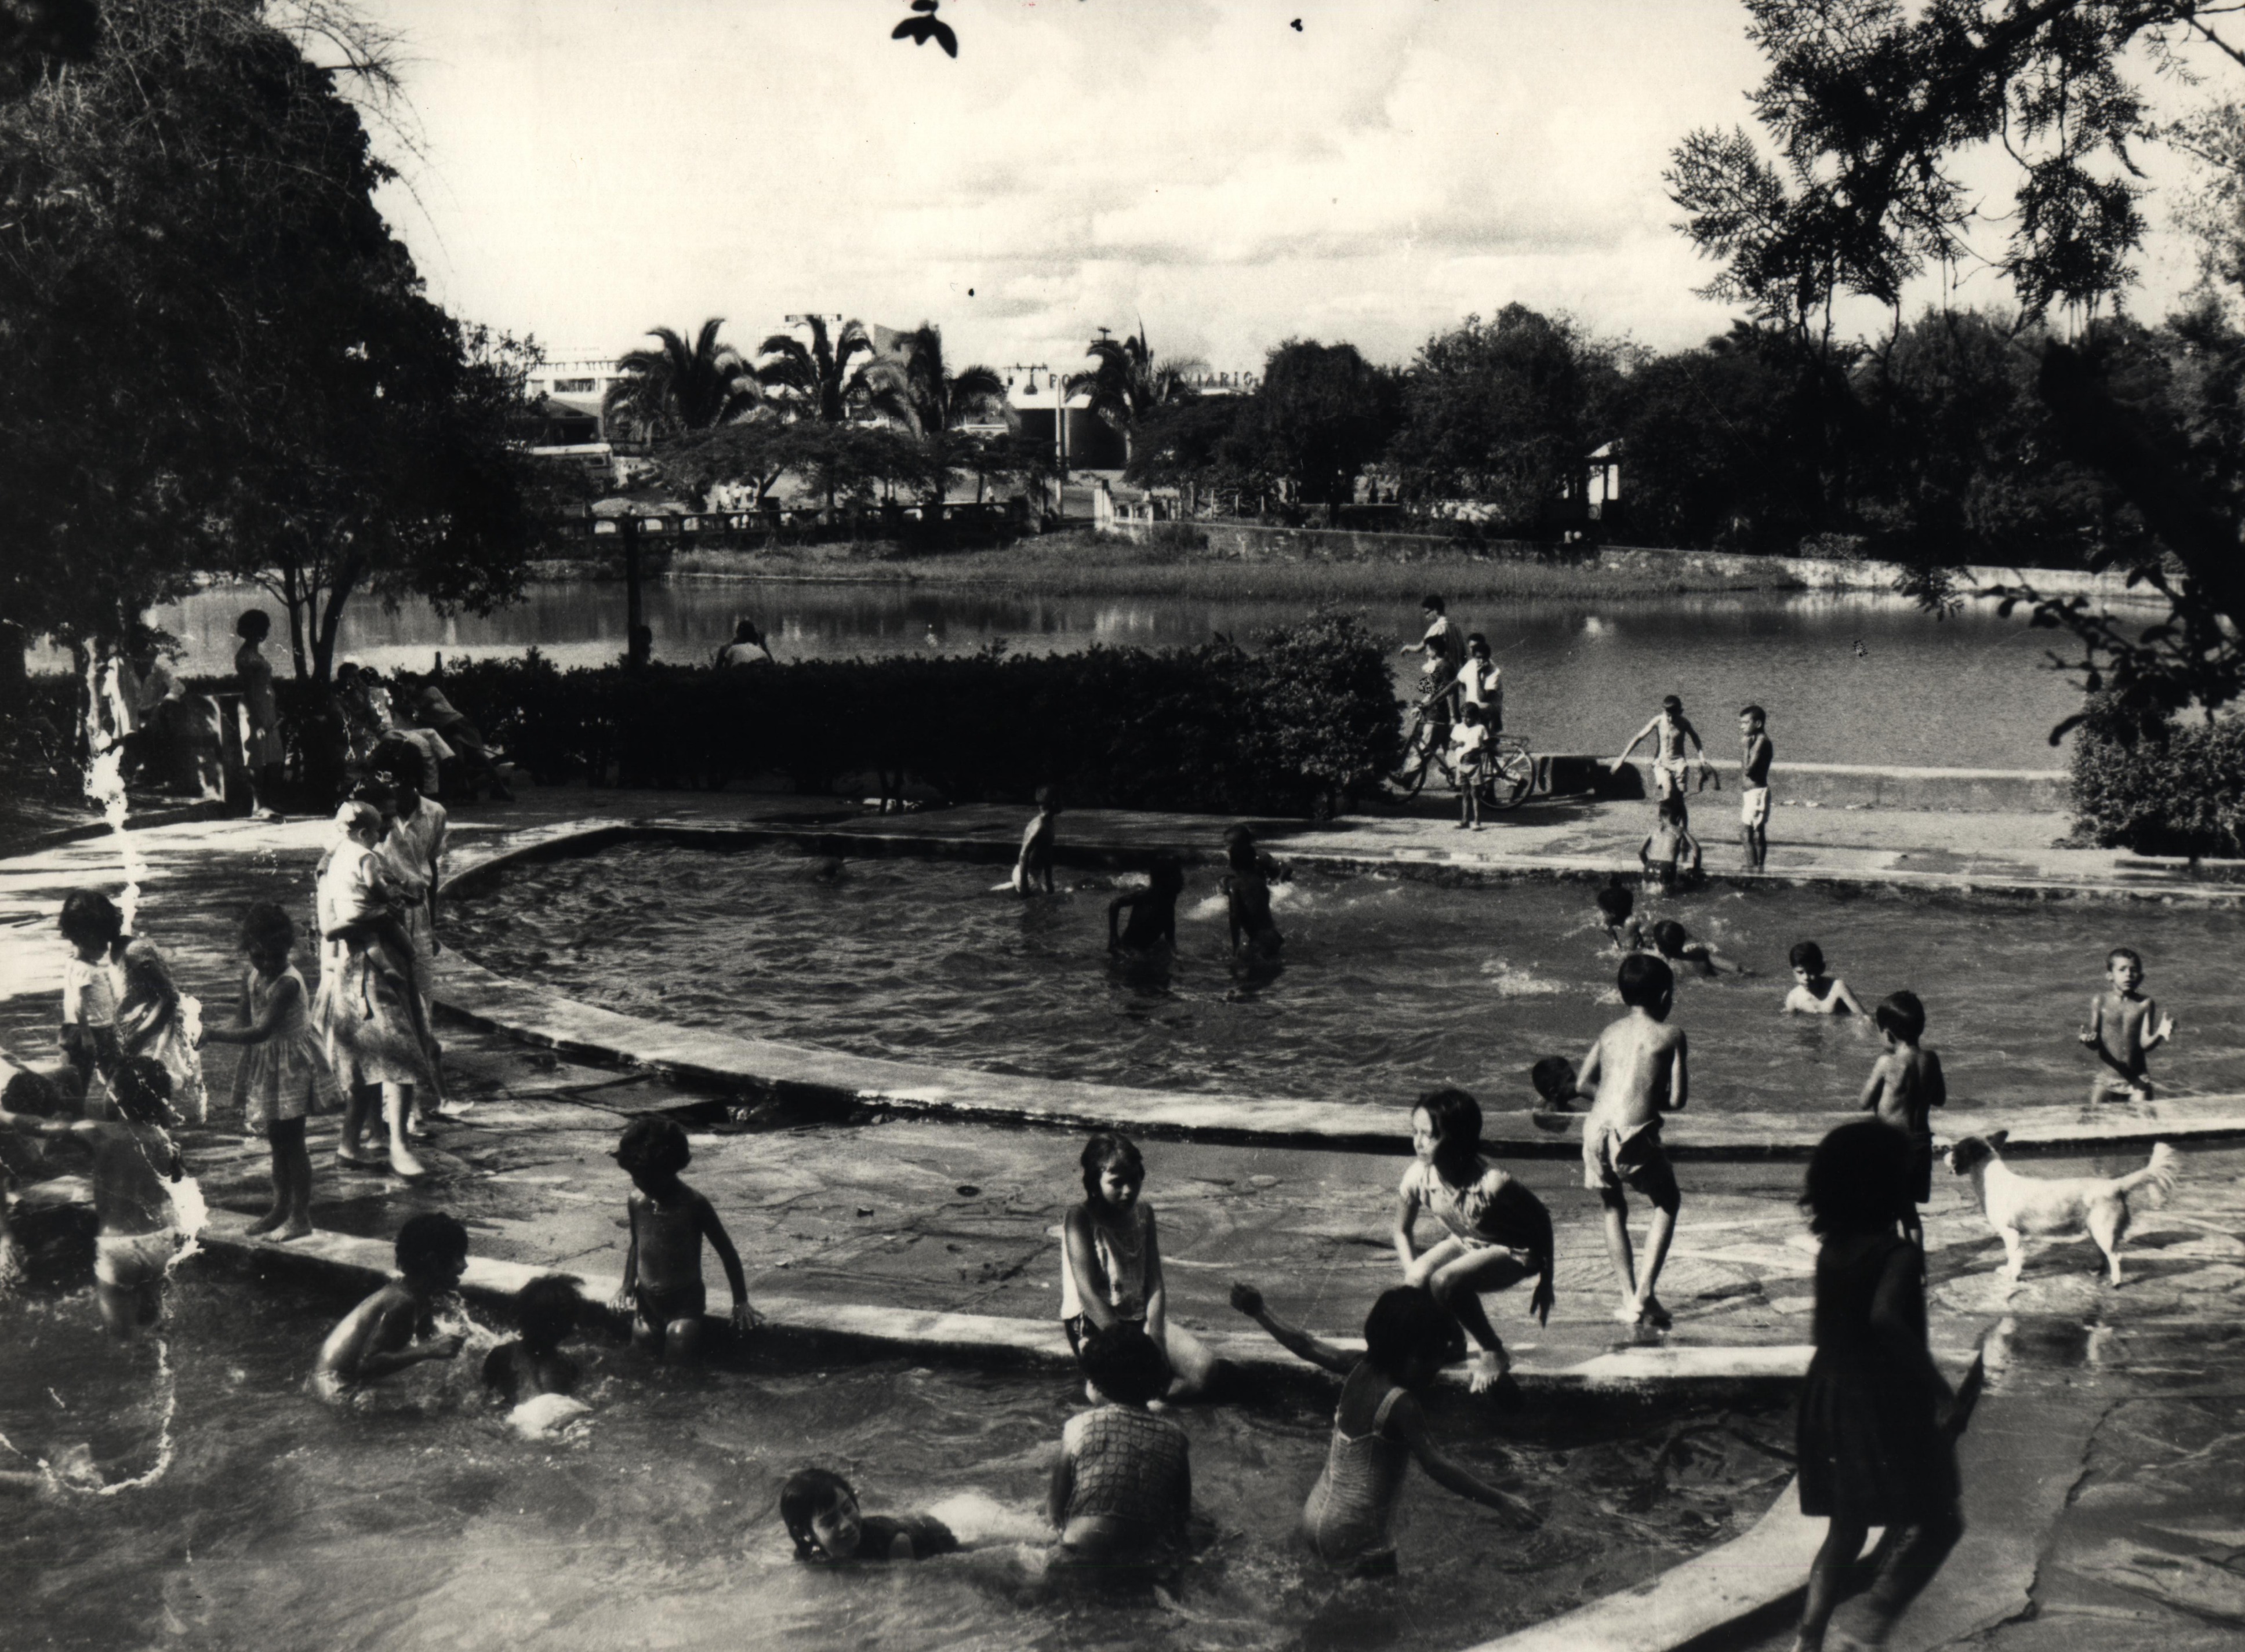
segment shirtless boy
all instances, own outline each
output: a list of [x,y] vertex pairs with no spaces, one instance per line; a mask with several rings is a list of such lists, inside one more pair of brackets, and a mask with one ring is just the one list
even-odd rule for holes
[[1054,893],[1053,863],[1056,838],[1056,821],[1061,809],[1058,793],[1052,786],[1041,786],[1034,795],[1038,813],[1025,828],[1019,854],[1010,880],[1015,891],[1025,896],[1035,891],[1034,887],[1041,883],[1043,894]]
[[[1702,741],[1684,712],[1679,697],[1672,694],[1664,697],[1660,712],[1635,735],[1621,754],[1610,763],[1610,770],[1618,773],[1637,747],[1650,737],[1653,743],[1653,767],[1657,797],[1664,799],[1682,795],[1686,773],[1694,762],[1700,767],[1704,782],[1708,773]],[[1696,755],[1687,757],[1684,746],[1688,739]]]
[[1769,775],[1774,758],[1774,745],[1765,730],[1766,713],[1759,705],[1748,705],[1739,714],[1742,746],[1741,771],[1741,840],[1745,849],[1746,870],[1764,870],[1767,848],[1767,826],[1770,805]]
[[762,1323],[762,1316],[749,1303],[741,1259],[708,1198],[684,1184],[678,1175],[690,1161],[691,1152],[684,1130],[675,1120],[643,1114],[627,1127],[614,1156],[635,1183],[627,1208],[631,1239],[614,1309],[633,1314],[634,1344],[656,1356],[689,1357],[700,1347],[705,1303],[701,1251],[705,1238],[719,1256],[733,1299],[731,1323],[736,1330],[745,1331]]
[[2092,1080],[2090,1100],[2092,1103],[2114,1100],[2148,1101],[2153,1094],[2146,1061],[2149,1051],[2171,1040],[2174,1032],[2173,1018],[2160,1014],[2154,1002],[2139,991],[2146,975],[2140,957],[2130,948],[2113,948],[2106,961],[2110,990],[2092,999],[2089,1022],[2078,1035],[2079,1042],[2094,1052],[2103,1067]]
[[[1624,1296],[1613,1317],[1624,1324],[1664,1329],[1672,1322],[1654,1292],[1672,1237],[1681,1194],[1660,1143],[1661,1115],[1686,1107],[1689,1093],[1686,1038],[1681,1030],[1665,1025],[1674,999],[1674,976],[1666,963],[1642,951],[1624,958],[1618,972],[1618,988],[1629,1013],[1604,1028],[1580,1066],[1579,1087],[1597,1098],[1584,1127],[1584,1186],[1602,1197],[1607,1245]],[[1643,1274],[1636,1270],[1627,1223],[1629,1189],[1636,1190],[1654,1205]]]
[[390,1378],[421,1363],[457,1358],[465,1342],[458,1333],[435,1334],[433,1315],[436,1301],[455,1290],[466,1267],[469,1238],[464,1225],[449,1215],[424,1212],[409,1218],[398,1231],[394,1251],[399,1275],[365,1299],[334,1329],[322,1347],[310,1380],[314,1393],[330,1403],[346,1400],[367,1385]]
[[1703,859],[1700,846],[1689,829],[1687,815],[1681,795],[1664,795],[1658,806],[1655,828],[1640,846],[1639,856],[1643,877],[1648,887],[1664,892],[1674,891],[1679,886],[1693,884],[1701,877]]
[[1795,984],[1783,1002],[1784,1012],[1838,1016],[1864,1013],[1862,1007],[1843,980],[1829,974],[1818,943],[1802,940],[1790,950],[1789,959]]
[[1276,959],[1283,946],[1283,938],[1272,917],[1269,869],[1274,863],[1258,850],[1251,830],[1244,827],[1233,827],[1224,834],[1228,871],[1220,883],[1227,901],[1227,917],[1231,945],[1236,958],[1248,961]]
[[1885,1039],[1886,1053],[1875,1066],[1861,1095],[1860,1106],[1908,1138],[1912,1148],[1913,1205],[1905,1224],[1908,1236],[1923,1249],[1923,1227],[1916,1209],[1930,1201],[1933,1154],[1930,1109],[1946,1105],[1945,1080],[1937,1053],[1921,1046],[1927,1019],[1923,1004],[1914,993],[1902,990],[1882,1000],[1875,1012],[1875,1024]]

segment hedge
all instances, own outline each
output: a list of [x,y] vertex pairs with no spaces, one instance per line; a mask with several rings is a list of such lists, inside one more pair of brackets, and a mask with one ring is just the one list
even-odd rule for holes
[[2072,763],[2072,791],[2078,832],[2102,847],[2121,847],[2143,854],[2233,857],[2245,855],[2245,724],[2234,718],[2133,726],[2108,708],[2093,704],[2076,738]]

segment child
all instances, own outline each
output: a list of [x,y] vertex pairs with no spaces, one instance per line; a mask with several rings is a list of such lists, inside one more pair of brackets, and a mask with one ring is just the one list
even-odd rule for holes
[[1875,1066],[1861,1095],[1860,1105],[1910,1141],[1912,1204],[1904,1222],[1906,1236],[1923,1249],[1923,1228],[1917,1208],[1930,1201],[1933,1148],[1929,1110],[1946,1104],[1945,1083],[1939,1058],[1934,1052],[1920,1047],[1927,1019],[1923,1004],[1914,993],[1902,990],[1883,999],[1875,1011],[1875,1025],[1884,1037],[1886,1053]]
[[1657,808],[1656,827],[1640,846],[1639,856],[1643,876],[1649,889],[1672,893],[1682,881],[1697,882],[1702,872],[1702,851],[1689,829],[1685,806],[1680,795],[1672,794],[1663,796]]
[[1690,963],[1704,976],[1710,977],[1726,973],[1744,974],[1744,968],[1723,957],[1711,944],[1692,940],[1683,925],[1673,920],[1663,920],[1654,924],[1652,933],[1655,951],[1672,966],[1679,963]]
[[1813,941],[1801,941],[1790,949],[1789,959],[1796,985],[1784,999],[1784,1012],[1828,1015],[1863,1014],[1862,1007],[1843,981],[1828,975],[1820,945]]
[[1482,707],[1468,701],[1462,708],[1462,720],[1455,726],[1450,738],[1449,760],[1455,773],[1460,793],[1460,829],[1481,828],[1479,789],[1489,735],[1482,719]]
[[[1584,1186],[1601,1196],[1608,1249],[1624,1294],[1613,1317],[1625,1324],[1665,1330],[1672,1321],[1654,1294],[1680,1207],[1680,1192],[1660,1142],[1662,1114],[1685,1107],[1690,1095],[1685,1034],[1665,1023],[1673,1004],[1674,979],[1669,966],[1658,958],[1639,952],[1622,960],[1617,983],[1629,1014],[1606,1026],[1580,1066],[1580,1083],[1597,1096],[1584,1129]],[[1634,1188],[1654,1205],[1642,1276],[1635,1272],[1627,1222],[1627,1190]]]
[[1910,1152],[1901,1134],[1867,1119],[1839,1127],[1821,1142],[1808,1169],[1801,1203],[1821,1244],[1815,1269],[1814,1353],[1799,1412],[1797,1444],[1801,1513],[1830,1520],[1829,1532],[1813,1564],[1794,1652],[1821,1652],[1828,1624],[1854,1573],[1869,1526],[1882,1526],[1887,1533],[1871,1558],[1876,1575],[1868,1594],[1872,1644],[1882,1644],[1895,1620],[1930,1580],[1962,1534],[1950,1393],[1928,1348],[1922,1249],[1894,1230],[1909,1209]]
[[1128,1137],[1103,1130],[1090,1136],[1079,1159],[1086,1199],[1067,1213],[1062,1225],[1063,1256],[1060,1314],[1065,1331],[1081,1359],[1088,1338],[1125,1324],[1141,1328],[1176,1374],[1167,1397],[1181,1399],[1201,1392],[1213,1372],[1214,1357],[1190,1331],[1167,1322],[1165,1283],[1153,1209],[1140,1199],[1146,1172],[1142,1154]]
[[1640,923],[1633,917],[1634,894],[1628,887],[1618,881],[1599,890],[1594,899],[1607,932],[1618,951],[1628,952],[1644,949],[1645,943]]
[[[1151,869],[1148,888],[1116,896],[1108,908],[1110,951],[1146,955],[1163,947],[1174,949],[1176,939],[1176,904],[1184,887],[1184,870],[1177,859],[1165,856],[1156,860]],[[1129,914],[1129,923],[1118,931],[1118,916],[1127,909]]]
[[[1518,1389],[1509,1379],[1509,1358],[1480,1300],[1481,1293],[1502,1291],[1530,1276],[1537,1277],[1529,1311],[1545,1324],[1554,1301],[1555,1248],[1550,1214],[1530,1190],[1479,1154],[1482,1114],[1475,1098],[1459,1088],[1442,1088],[1423,1094],[1411,1116],[1414,1161],[1400,1183],[1393,1236],[1407,1284],[1428,1290],[1435,1303],[1456,1317],[1481,1347],[1468,1374],[1473,1392],[1495,1391],[1516,1400]],[[1413,1231],[1422,1208],[1434,1215],[1449,1233],[1421,1255]]]
[[688,1357],[699,1350],[706,1297],[700,1254],[704,1238],[717,1253],[733,1297],[731,1324],[743,1332],[762,1324],[762,1317],[748,1302],[744,1276],[736,1250],[709,1201],[681,1181],[679,1173],[690,1162],[691,1150],[684,1129],[674,1120],[650,1114],[636,1118],[626,1127],[614,1156],[635,1184],[627,1206],[630,1242],[614,1309],[634,1313],[633,1336],[635,1345],[658,1357]]
[[309,1115],[338,1110],[340,1097],[309,1016],[309,994],[291,958],[295,931],[288,912],[275,904],[260,901],[249,909],[241,925],[241,943],[248,957],[236,1026],[207,1028],[205,1041],[248,1046],[235,1073],[233,1095],[248,1130],[266,1135],[271,1147],[274,1204],[248,1230],[252,1234],[275,1233],[284,1242],[312,1233],[309,1212],[313,1176],[305,1134]]
[[1759,705],[1747,705],[1739,714],[1742,746],[1741,771],[1741,836],[1746,853],[1746,870],[1758,872],[1765,869],[1767,848],[1767,826],[1770,807],[1769,774],[1774,757],[1774,745],[1765,731],[1766,714]]
[[1503,693],[1502,671],[1492,663],[1489,644],[1484,635],[1476,632],[1467,638],[1467,657],[1455,674],[1455,688],[1462,705],[1477,708],[1488,738],[1493,741],[1502,727]]
[[93,1191],[97,1225],[94,1270],[97,1304],[106,1329],[120,1340],[154,1323],[161,1309],[160,1287],[170,1263],[183,1241],[166,1182],[177,1183],[184,1175],[180,1153],[163,1127],[169,1112],[170,1079],[161,1065],[139,1056],[119,1060],[110,1089],[115,1120],[56,1120],[18,1114],[0,1107],[0,1126],[51,1138],[72,1138],[89,1143],[93,1152]]
[[[1618,774],[1638,744],[1652,737],[1653,743],[1653,771],[1658,798],[1680,797],[1691,764],[1696,762],[1700,768],[1703,786],[1708,775],[1703,742],[1684,712],[1679,697],[1671,694],[1664,698],[1660,713],[1642,728],[1609,767]],[[1687,758],[1684,748],[1688,739],[1696,755]]]
[[1404,644],[1397,652],[1408,653],[1416,648],[1427,653],[1430,660],[1439,660],[1449,667],[1444,680],[1464,662],[1465,650],[1460,640],[1460,633],[1447,616],[1444,598],[1432,592],[1422,599],[1422,619],[1426,626],[1419,642]]
[[571,1395],[580,1374],[577,1362],[561,1350],[561,1344],[576,1330],[584,1305],[574,1278],[559,1274],[541,1276],[524,1284],[514,1300],[519,1338],[495,1345],[487,1354],[482,1371],[482,1382],[499,1394],[510,1407],[542,1395]]
[[783,1485],[779,1496],[779,1513],[795,1546],[795,1559],[809,1565],[914,1561],[957,1551],[960,1541],[945,1524],[930,1515],[862,1516],[853,1488],[842,1476],[820,1468],[807,1468],[792,1474]]
[[76,890],[64,899],[58,925],[73,955],[65,965],[62,993],[60,1042],[65,1057],[89,1088],[97,1076],[105,1078],[116,1065],[119,1053],[116,1022],[119,990],[114,965],[123,930],[122,916],[106,897],[94,890]]
[[1014,891],[1025,896],[1034,892],[1032,886],[1040,883],[1044,894],[1054,893],[1053,863],[1056,840],[1056,821],[1062,809],[1057,789],[1048,785],[1038,787],[1034,797],[1039,811],[1025,829],[1017,860],[1010,878]]
[[1364,1577],[1390,1574],[1397,1568],[1392,1527],[1411,1458],[1443,1487],[1489,1507],[1516,1529],[1532,1529],[1540,1518],[1520,1499],[1491,1485],[1442,1451],[1429,1437],[1418,1396],[1432,1387],[1441,1367],[1463,1351],[1457,1324],[1425,1290],[1407,1286],[1393,1287],[1379,1297],[1363,1324],[1364,1355],[1355,1357],[1290,1324],[1268,1310],[1256,1287],[1240,1283],[1231,1287],[1231,1303],[1296,1355],[1345,1378],[1325,1466],[1306,1503],[1299,1529],[1319,1559]]
[[1225,845],[1228,871],[1220,883],[1227,901],[1227,917],[1231,946],[1236,958],[1247,962],[1275,960],[1283,947],[1283,937],[1272,919],[1268,856],[1259,854],[1251,831],[1242,825],[1226,830]]
[[426,1361],[456,1359],[464,1344],[463,1335],[435,1333],[433,1312],[437,1299],[453,1291],[465,1270],[469,1240],[465,1226],[449,1215],[425,1212],[409,1217],[398,1231],[394,1253],[398,1276],[366,1298],[332,1330],[320,1350],[310,1381],[315,1395],[331,1403],[345,1401],[365,1387]]
[[162,1066],[172,1080],[171,1098],[178,1116],[200,1122],[207,1120],[207,1097],[200,1061],[187,1034],[184,1001],[162,953],[153,941],[139,937],[125,938],[118,971],[121,985],[116,1015],[117,1039],[120,1058],[146,1057]]
[[[376,848],[376,860],[410,946],[414,992],[418,998],[421,1025],[428,1026],[437,959],[443,949],[437,934],[438,893],[447,843],[448,816],[444,806],[423,795],[418,783],[422,767],[419,752],[401,741],[385,741],[372,756],[370,773],[383,790],[383,833]],[[408,1121],[409,1133],[426,1133],[428,1095],[417,1088]],[[441,1060],[441,1051],[431,1036],[429,1061],[433,1069]],[[450,1113],[438,1098],[438,1111]]]
[[2142,1102],[2153,1099],[2147,1060],[2149,1051],[2170,1040],[2174,1032],[2173,1018],[2161,1015],[2153,1001],[2139,992],[2146,972],[2136,951],[2122,946],[2109,952],[2106,965],[2111,990],[2092,998],[2089,1024],[2077,1035],[2081,1045],[2092,1050],[2104,1067],[2092,1081],[2091,1103],[2118,1099]]
[[1573,1102],[1583,1099],[1573,1064],[1562,1056],[1552,1055],[1540,1059],[1530,1071],[1531,1082],[1539,1100],[1538,1111],[1564,1112],[1570,1109]]
[[1067,1423],[1048,1493],[1048,1519],[1061,1533],[1049,1565],[1062,1571],[1094,1568],[1110,1578],[1143,1574],[1175,1557],[1183,1546],[1191,1501],[1189,1446],[1185,1433],[1170,1418],[1149,1414],[1148,1407],[1170,1384],[1170,1368],[1154,1341],[1135,1326],[1124,1325],[1086,1337],[1080,1352],[1084,1368],[1104,1403],[1096,1410],[1077,1414]]

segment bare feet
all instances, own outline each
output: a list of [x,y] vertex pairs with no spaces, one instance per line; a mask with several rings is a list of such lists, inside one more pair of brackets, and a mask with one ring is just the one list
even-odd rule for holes
[[298,1217],[289,1221],[275,1234],[275,1241],[283,1242],[309,1236],[315,1230],[307,1218]]
[[1633,1327],[1643,1322],[1642,1310],[1637,1299],[1632,1297],[1624,1298],[1611,1316],[1615,1322],[1623,1325]]
[[1468,1361],[1468,1379],[1469,1392],[1486,1393],[1495,1389],[1509,1372],[1509,1361],[1501,1350],[1484,1350],[1478,1351]]
[[246,1232],[252,1236],[261,1236],[270,1233],[281,1227],[286,1218],[286,1212],[275,1209],[268,1213],[248,1226]]

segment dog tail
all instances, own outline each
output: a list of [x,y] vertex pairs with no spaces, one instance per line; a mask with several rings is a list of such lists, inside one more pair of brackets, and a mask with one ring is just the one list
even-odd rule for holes
[[2143,1169],[2116,1180],[2115,1187],[2125,1196],[2132,1196],[2140,1189],[2148,1192],[2147,1202],[2153,1208],[2160,1207],[2172,1191],[2178,1178],[2178,1155],[2169,1143],[2154,1143],[2147,1166]]

